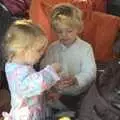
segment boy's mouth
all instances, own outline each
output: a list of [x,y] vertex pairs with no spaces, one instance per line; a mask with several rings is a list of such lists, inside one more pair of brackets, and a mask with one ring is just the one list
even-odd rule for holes
[[68,41],[68,39],[61,39],[62,42],[64,42]]

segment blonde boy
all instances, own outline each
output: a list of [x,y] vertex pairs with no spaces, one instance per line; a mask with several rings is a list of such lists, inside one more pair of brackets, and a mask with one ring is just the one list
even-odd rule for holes
[[56,88],[59,89],[60,95],[58,98],[69,108],[73,108],[75,105],[80,99],[80,95],[88,89],[91,84],[94,79],[95,81],[96,73],[96,66],[93,51],[91,45],[81,39],[77,34],[82,31],[83,27],[83,22],[82,18],[83,14],[81,10],[70,4],[59,4],[58,6],[57,4],[53,10],[51,17],[51,24],[56,33],[58,37],[58,41],[57,41],[50,45],[47,52],[45,57],[41,63],[42,66],[45,66],[46,64],[50,64],[54,62],[59,62],[62,66],[62,70],[61,74],[63,81],[60,81]]

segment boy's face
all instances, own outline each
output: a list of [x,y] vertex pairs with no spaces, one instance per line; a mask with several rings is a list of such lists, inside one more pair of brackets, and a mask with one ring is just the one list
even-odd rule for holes
[[67,25],[60,23],[58,24],[57,24],[56,28],[56,32],[59,39],[61,43],[68,47],[73,44],[76,39],[77,33],[77,28],[73,27],[71,27]]

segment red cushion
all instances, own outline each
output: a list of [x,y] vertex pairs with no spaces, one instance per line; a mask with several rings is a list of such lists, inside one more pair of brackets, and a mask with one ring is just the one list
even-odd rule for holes
[[[41,24],[49,40],[55,40],[55,39],[51,32],[52,31],[51,28],[50,24],[48,18],[49,20],[49,16],[51,12],[53,6],[60,3],[69,3],[73,4],[78,7],[84,11],[88,11],[86,12],[93,10],[97,10],[104,11],[104,6],[103,8],[104,0],[85,0],[87,1],[81,0],[32,0],[31,6],[30,9],[30,16],[34,23],[39,24]],[[100,2],[101,1],[103,2]]]
[[86,14],[84,22],[85,24],[84,30],[82,36],[83,34],[83,38],[92,44],[94,49],[95,55],[96,60],[102,61],[106,61],[112,59],[113,55],[112,50],[112,46],[113,42],[115,39],[118,29],[119,24],[118,26],[119,21],[117,17],[110,15],[104,14],[106,13],[95,12],[92,10],[97,10],[104,11],[104,7],[107,0],[87,0],[87,2],[83,2],[82,0],[78,1],[80,0],[33,0],[31,5],[30,14],[33,21],[33,22],[37,24],[41,24],[44,28],[44,30],[46,34],[48,37],[48,39],[52,41],[55,40],[55,34],[51,34],[53,33],[49,22],[49,18],[48,16],[50,15],[51,9],[55,4],[63,2],[68,2],[74,4],[85,11]]
[[116,38],[119,27],[119,25],[120,21],[118,17],[114,16],[99,12],[92,12],[88,14],[90,15],[86,17],[84,22],[85,22],[84,30],[82,36],[83,34],[83,39],[84,39],[88,41],[92,44],[94,49],[95,55],[96,60],[101,61],[107,61],[113,58],[112,47],[113,43]]

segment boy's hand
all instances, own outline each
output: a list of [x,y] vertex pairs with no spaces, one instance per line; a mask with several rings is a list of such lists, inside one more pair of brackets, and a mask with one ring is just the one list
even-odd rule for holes
[[57,87],[55,88],[60,90],[61,88],[61,90],[67,87],[69,87],[73,85],[77,84],[77,80],[74,76],[70,76],[66,78],[63,78],[63,80],[58,81],[55,87]]
[[57,73],[61,72],[61,65],[58,63],[54,63],[51,65],[53,68]]

